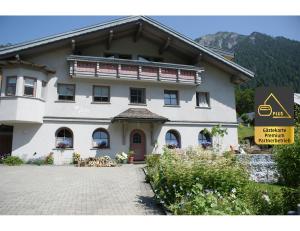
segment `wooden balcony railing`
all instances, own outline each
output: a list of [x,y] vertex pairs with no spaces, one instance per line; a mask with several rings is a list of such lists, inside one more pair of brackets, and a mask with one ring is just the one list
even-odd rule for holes
[[74,78],[97,78],[101,79],[110,78],[115,78],[143,80],[162,81],[178,83],[197,85],[201,83],[201,77],[200,73],[204,71],[203,68],[193,66],[173,64],[167,63],[149,62],[133,60],[128,60],[96,57],[71,55],[67,59],[69,63],[70,72],[70,76]]

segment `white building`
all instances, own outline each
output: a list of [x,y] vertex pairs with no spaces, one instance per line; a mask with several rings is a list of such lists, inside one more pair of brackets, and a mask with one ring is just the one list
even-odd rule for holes
[[228,150],[230,145],[236,146],[238,141],[234,89],[235,85],[252,78],[254,74],[246,69],[171,29],[147,17],[133,16],[57,35],[7,47],[0,50],[1,91],[0,106],[0,153],[8,152],[24,159],[47,155],[50,151],[54,153],[55,163],[70,163],[73,152],[78,152],[84,157],[99,155],[109,155],[113,157],[116,153],[131,149],[136,152],[135,160],[143,160],[147,153],[160,153],[164,144],[180,147],[195,146],[206,142],[210,143],[210,138],[200,132],[205,128],[210,129],[214,126],[220,124],[229,131],[222,141],[223,150]]

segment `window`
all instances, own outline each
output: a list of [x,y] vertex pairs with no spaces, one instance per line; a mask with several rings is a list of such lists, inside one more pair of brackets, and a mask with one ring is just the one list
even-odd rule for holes
[[102,149],[105,148],[109,148],[109,134],[105,129],[101,128],[94,131],[92,136],[93,138],[93,146],[94,148],[98,148]]
[[166,144],[168,148],[172,149],[176,148],[180,148],[181,146],[180,140],[180,136],[178,132],[175,130],[170,130],[166,133],[165,140]]
[[172,90],[165,90],[164,93],[164,104],[167,105],[179,105],[178,95],[178,91]]
[[200,146],[201,144],[203,148],[208,148],[206,147],[212,146],[212,139],[209,133],[204,130],[203,130],[199,132],[198,139],[198,143]]
[[140,134],[138,133],[136,133],[134,134],[132,140],[133,138],[133,143],[136,144],[141,144],[142,142],[142,138]]
[[110,102],[110,88],[107,86],[94,86],[93,91],[93,101],[96,102]]
[[72,131],[68,128],[61,128],[57,130],[56,135],[56,148],[72,148],[73,146],[73,135]]
[[30,96],[34,97],[35,96],[36,86],[36,80],[35,78],[25,77],[24,78],[24,90],[23,95],[26,96]]
[[206,107],[206,108],[210,107],[209,93],[207,92],[197,92],[196,95],[196,106],[201,107]]
[[6,88],[6,95],[9,96],[15,96],[16,94],[16,88],[17,78],[15,77],[7,77]]
[[130,103],[137,104],[144,104],[146,103],[145,94],[145,88],[130,88]]
[[75,85],[69,84],[58,84],[58,99],[61,100],[74,101],[75,99]]

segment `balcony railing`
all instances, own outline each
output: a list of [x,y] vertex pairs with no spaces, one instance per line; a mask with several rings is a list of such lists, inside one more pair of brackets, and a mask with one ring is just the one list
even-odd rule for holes
[[116,59],[108,58],[84,56],[78,56],[72,55],[67,58],[69,62],[70,76],[74,78],[97,78],[101,79],[110,78],[122,79],[162,81],[178,83],[197,85],[201,83],[201,72],[204,72],[203,68],[193,66],[173,64],[167,63],[149,62],[133,60]]

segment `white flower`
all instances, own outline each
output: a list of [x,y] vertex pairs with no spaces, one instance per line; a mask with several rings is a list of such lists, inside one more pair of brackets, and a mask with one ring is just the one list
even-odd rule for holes
[[267,194],[263,194],[262,197],[269,205],[270,203],[270,199],[268,195]]
[[176,184],[173,184],[173,188],[176,188]]
[[232,193],[236,193],[236,189],[234,187],[231,191]]

